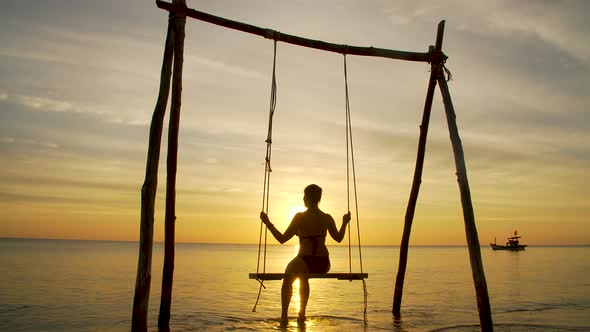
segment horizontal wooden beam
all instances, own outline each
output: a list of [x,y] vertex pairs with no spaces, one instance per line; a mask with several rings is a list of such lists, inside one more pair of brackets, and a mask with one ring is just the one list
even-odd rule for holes
[[[325,279],[352,280],[360,280],[368,278],[368,273],[298,273],[291,275],[298,277]],[[288,274],[282,273],[249,273],[249,279],[266,280],[281,280]]]
[[351,46],[320,41],[282,33],[271,29],[263,28],[248,24],[223,18],[199,11],[183,6],[176,6],[171,3],[159,0],[156,0],[156,4],[160,8],[179,15],[185,15],[192,18],[228,28],[252,34],[261,36],[265,38],[305,47],[343,54],[363,56],[379,57],[409,61],[424,62],[431,62],[431,52],[411,52],[386,49],[371,47]]

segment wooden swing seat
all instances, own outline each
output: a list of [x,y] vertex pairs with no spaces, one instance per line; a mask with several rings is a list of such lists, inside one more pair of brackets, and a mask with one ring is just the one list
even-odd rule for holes
[[[291,275],[299,277],[312,278],[323,279],[327,279],[350,280],[348,281],[357,280],[362,280],[368,278],[368,273],[295,273]],[[249,279],[264,280],[281,280],[288,274],[282,273],[249,273]]]

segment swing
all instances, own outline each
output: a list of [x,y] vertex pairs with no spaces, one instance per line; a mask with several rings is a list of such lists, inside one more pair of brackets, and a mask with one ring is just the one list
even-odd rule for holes
[[[481,256],[463,148],[457,127],[456,116],[445,73],[450,80],[450,73],[444,64],[448,58],[442,51],[445,21],[439,21],[435,46],[430,46],[428,52],[413,52],[371,47],[349,46],[280,33],[276,31],[213,15],[188,8],[185,0],[173,0],[172,3],[156,0],[157,6],[169,12],[169,20],[160,80],[160,91],[151,123],[145,177],[141,195],[141,208],[139,252],[132,321],[132,330],[146,330],[151,277],[154,208],[157,186],[158,160],[163,122],[172,76],[172,113],[178,114],[181,105],[185,23],[187,17],[235,30],[275,40],[275,56],[277,41],[324,51],[345,54],[354,55],[430,63],[430,76],[422,118],[414,178],[407,207],[400,251],[399,267],[395,285],[392,312],[395,318],[399,320],[411,228],[422,175],[427,134],[434,93],[437,83],[441,91],[455,162],[457,179],[459,186],[473,279],[475,287],[481,330],[493,330],[489,296]],[[173,263],[174,259],[174,218],[166,219],[166,232],[164,273],[170,278],[164,278],[162,289],[172,290]],[[259,281],[262,289],[264,280],[280,280],[283,275],[266,273],[265,266],[260,273],[260,239],[257,273],[250,276]],[[168,299],[162,299],[159,324],[162,329],[168,327],[171,297],[168,293]],[[175,156],[177,152],[178,125],[171,122],[169,149]],[[172,157],[169,161],[171,194],[175,191],[176,160]],[[174,217],[175,202],[173,194],[169,206]],[[270,150],[267,150],[267,160],[266,171],[270,171]],[[273,103],[276,86],[271,101],[271,120],[274,109]],[[348,118],[348,91],[346,91],[347,103],[347,124],[350,125]],[[361,263],[361,276],[364,284],[364,277]],[[266,146],[270,149],[270,135]],[[275,83],[273,62],[273,87]],[[366,311],[366,292],[365,288],[365,315]],[[309,277],[321,277],[316,274]]]
[[[257,300],[252,311],[255,312],[261,294],[262,288],[266,288],[263,282],[269,280],[280,280],[288,276],[308,278],[347,280],[361,280],[363,284],[364,300],[364,317],[365,325],[367,322],[366,314],[367,310],[367,292],[365,280],[369,274],[363,272],[357,195],[353,148],[351,128],[349,99],[347,77],[346,50],[343,54],[344,62],[345,94],[346,116],[346,150],[347,164],[346,168],[347,174],[347,197],[348,211],[350,211],[350,164],[352,164],[352,169],[355,207],[358,242],[359,264],[360,272],[352,272],[351,235],[349,222],[348,227],[348,249],[349,273],[296,273],[292,274],[278,273],[266,273],[267,239],[268,229],[261,220],[260,227],[258,249],[258,256],[256,273],[249,273],[249,279],[256,279],[260,284]],[[268,214],[269,200],[271,166],[272,124],[273,117],[276,105],[276,59],[277,39],[275,35],[274,44],[273,65],[269,116],[266,143],[265,171],[262,200],[262,211]],[[262,269],[260,265],[262,255]],[[264,244],[262,240],[264,232]]]

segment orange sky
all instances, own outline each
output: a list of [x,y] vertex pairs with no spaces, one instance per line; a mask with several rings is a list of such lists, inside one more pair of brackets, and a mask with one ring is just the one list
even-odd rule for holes
[[[310,1],[298,4],[250,2],[246,5],[228,0],[189,4],[207,12],[288,33],[337,43],[424,52],[434,42],[437,21],[447,19],[443,49],[454,78],[449,84],[465,153],[480,242],[501,241],[517,228],[527,244],[590,244],[588,217],[589,122],[587,116],[590,50],[582,41],[589,32],[582,9],[559,4],[487,3],[432,5],[410,2],[391,4],[347,0],[338,6]],[[0,237],[136,240],[139,234],[140,191],[144,176],[149,125],[157,94],[167,15],[152,4],[136,0],[127,2],[103,1],[92,5],[68,3],[69,12],[58,10],[61,5],[14,3],[0,14],[6,28],[1,30],[0,61]],[[272,41],[194,21],[187,22],[177,196],[177,241],[257,243],[261,202],[272,57]],[[278,99],[274,125],[270,217],[280,230],[286,227],[294,210],[302,205],[302,189],[311,182],[324,188],[321,207],[338,221],[346,210],[346,164],[342,56],[279,43],[277,58]],[[399,244],[414,168],[421,116],[429,74],[427,64],[367,58],[348,57],[350,101],[355,150],[362,238],[365,244]],[[436,89],[421,187],[411,239],[411,244],[466,244],[454,162],[440,95]],[[163,238],[166,137],[164,132],[154,239]],[[539,16],[551,23],[551,31],[535,23]]]

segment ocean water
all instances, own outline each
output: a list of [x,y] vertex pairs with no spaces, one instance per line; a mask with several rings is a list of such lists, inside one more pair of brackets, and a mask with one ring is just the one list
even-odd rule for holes
[[[279,328],[280,304],[280,281],[266,281],[256,313],[251,311],[258,293],[258,282],[248,279],[248,272],[256,272],[258,245],[177,244],[171,325],[174,331],[479,331],[479,321],[467,247],[410,247],[402,307],[402,320],[393,320],[390,312],[399,255],[399,247],[364,246],[362,250],[363,270],[368,273],[368,326],[363,324],[363,290],[361,281],[342,281],[326,279],[311,279],[311,295],[307,310],[308,320],[305,326],[296,326],[298,296],[295,291],[290,313],[293,318],[287,328]],[[131,313],[137,262],[137,243],[122,242],[0,239],[0,331],[129,331],[131,323]],[[496,252],[484,246],[482,254],[496,331],[590,331],[590,247],[529,247],[523,252]],[[149,317],[150,330],[156,330],[160,294],[163,251],[162,244],[155,244],[154,249]],[[288,245],[274,246],[268,248],[266,272],[282,272],[286,263],[294,256],[296,248]],[[348,247],[330,247],[333,272],[346,272],[348,268]],[[353,270],[358,271],[358,255],[353,252]]]

